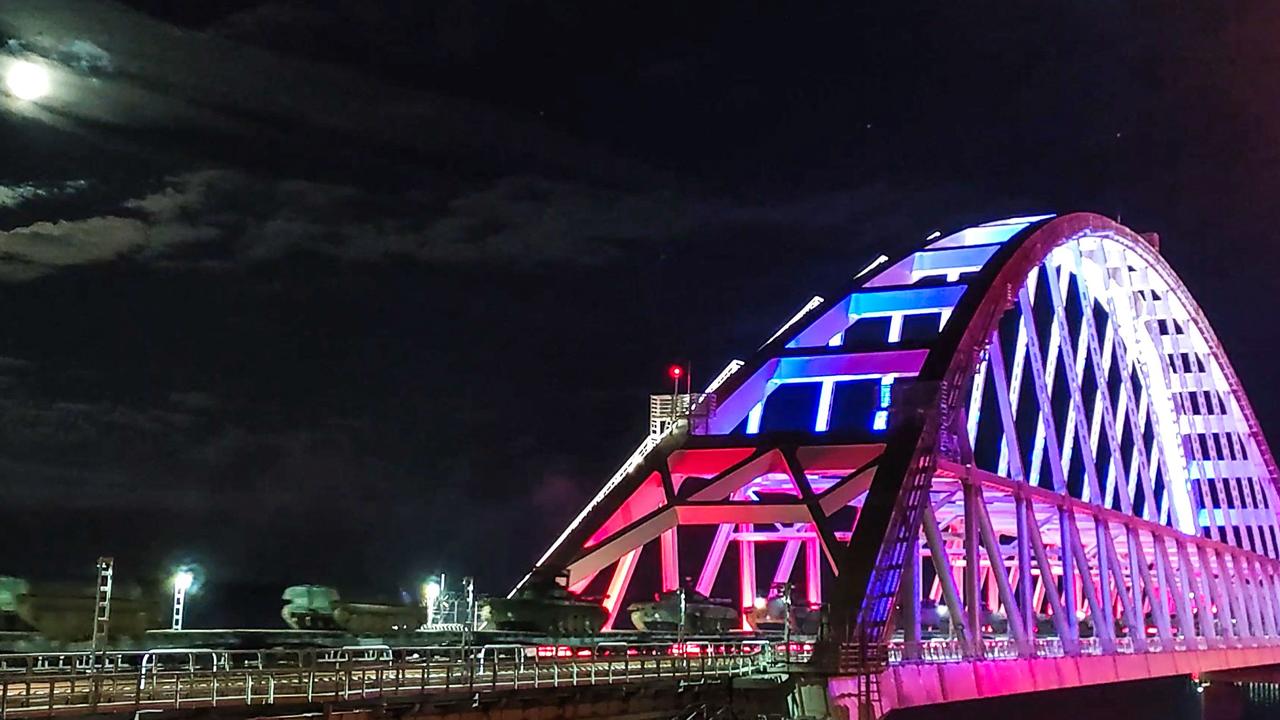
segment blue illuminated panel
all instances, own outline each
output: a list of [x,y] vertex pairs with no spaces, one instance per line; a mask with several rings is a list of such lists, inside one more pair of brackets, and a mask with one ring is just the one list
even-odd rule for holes
[[953,308],[966,288],[965,284],[908,288],[907,289],[856,293],[851,296],[849,309],[850,315],[864,315],[906,312],[927,312]]
[[858,291],[836,303],[787,344],[788,348],[825,346],[834,335],[846,329],[852,321],[860,317],[879,315],[924,313],[951,310],[967,287],[962,284],[935,285],[887,290],[870,290]]
[[970,271],[980,268],[1001,245],[996,243],[994,244],[962,247],[919,252],[913,255],[913,270],[918,273],[937,271],[965,270]]

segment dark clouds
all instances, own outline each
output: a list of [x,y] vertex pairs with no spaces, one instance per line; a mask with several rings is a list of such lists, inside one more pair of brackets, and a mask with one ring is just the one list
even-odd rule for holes
[[91,41],[77,38],[55,41],[43,36],[25,39],[11,38],[5,43],[4,49],[9,55],[18,57],[33,56],[45,58],[55,65],[65,67],[90,76],[109,74],[113,68],[110,54]]
[[12,209],[36,200],[61,198],[82,191],[88,184],[82,180],[73,180],[59,183],[25,183],[6,186],[0,186],[0,208]]
[[[101,261],[129,255],[165,264],[204,264],[210,267],[280,257],[298,250],[354,260],[402,259],[444,263],[470,262],[599,263],[616,255],[629,244],[661,242],[690,229],[692,209],[665,195],[628,193],[532,176],[507,177],[466,188],[431,186],[389,191],[292,179],[270,179],[231,170],[204,170],[167,178],[154,192],[122,202],[118,214],[61,222],[38,222],[0,234],[0,247],[7,249],[7,273],[12,280],[29,277],[66,265]],[[20,197],[23,187],[10,191]]]

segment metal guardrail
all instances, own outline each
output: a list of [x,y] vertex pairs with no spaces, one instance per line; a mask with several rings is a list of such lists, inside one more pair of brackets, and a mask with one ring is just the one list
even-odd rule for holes
[[[926,663],[957,662],[976,659],[966,653],[960,640],[952,638],[921,641],[918,645],[918,657],[906,658],[905,642],[898,640],[891,642],[888,649],[890,663]],[[1009,638],[984,638],[982,659],[990,660],[1017,659],[1021,657],[1015,641]],[[1209,643],[1203,638],[1184,639],[1180,637],[1174,638],[1171,647],[1165,648],[1161,639],[1153,636],[1145,639],[1146,652],[1160,652],[1209,649]],[[1042,658],[1066,657],[1068,653],[1059,637],[1048,637],[1034,639],[1034,656]],[[1102,655],[1104,651],[1100,640],[1097,636],[1079,639],[1079,655],[1091,656]],[[1118,637],[1113,640],[1115,654],[1132,654],[1137,652],[1131,637]]]
[[254,651],[175,650],[123,652],[0,656],[0,718],[341,701],[354,701],[448,693],[469,693],[630,683],[668,679],[697,680],[751,673],[766,669],[774,660],[774,647],[762,641],[641,644],[603,643],[593,647],[503,645],[474,647],[364,647],[335,650]]

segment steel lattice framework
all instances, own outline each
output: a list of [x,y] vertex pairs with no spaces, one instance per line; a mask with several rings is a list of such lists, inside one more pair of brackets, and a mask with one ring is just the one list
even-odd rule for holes
[[[994,221],[939,238],[900,258],[880,257],[856,276],[852,288],[832,299],[815,298],[746,362],[734,362],[695,402],[707,410],[699,421],[659,425],[544,555],[533,574],[567,573],[572,591],[603,591],[611,622],[638,590],[631,588],[644,548],[656,544],[660,588],[675,589],[687,571],[704,595],[731,586],[747,623],[760,588],[799,576],[811,605],[827,605],[836,636],[875,643],[898,640],[902,659],[919,659],[930,637],[946,637],[958,654],[975,658],[1001,650],[1015,656],[1252,646],[1280,641],[1280,533],[1277,529],[1276,466],[1247,400],[1207,320],[1159,253],[1158,243],[1099,215],[1078,214]],[[732,549],[737,573],[723,567]]]

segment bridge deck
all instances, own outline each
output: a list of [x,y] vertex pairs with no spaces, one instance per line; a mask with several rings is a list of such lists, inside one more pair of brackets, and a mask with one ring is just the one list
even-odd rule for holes
[[[470,696],[579,687],[693,682],[779,671],[784,660],[807,660],[808,645],[797,645],[790,659],[767,642],[656,644],[600,643],[593,648],[506,646],[281,651],[172,650],[128,653],[0,656],[0,718],[263,706],[369,702],[430,697],[443,701]],[[917,659],[905,660],[903,642],[889,646],[889,665],[880,675],[876,717],[894,709],[1011,694],[1280,664],[1280,644],[1211,649],[1203,639],[1177,640],[1167,648],[1153,637],[1142,652],[1121,638],[1110,653],[1095,638],[1082,639],[1078,655],[1067,655],[1057,637],[1036,641],[1036,657],[1020,657],[1017,644],[1000,637],[984,641],[984,658],[967,658],[958,639],[920,642]],[[865,695],[865,679],[833,676],[823,683],[823,705],[844,706],[854,718]]]
[[540,654],[535,647],[500,646],[362,650],[319,655],[293,651],[245,652],[183,651],[115,653],[95,658],[84,654],[60,656],[7,656],[0,659],[0,718],[288,704],[375,701],[390,698],[460,695],[601,685],[697,681],[758,672],[768,664],[771,654],[763,643],[630,645],[605,642],[584,656],[565,648]]

